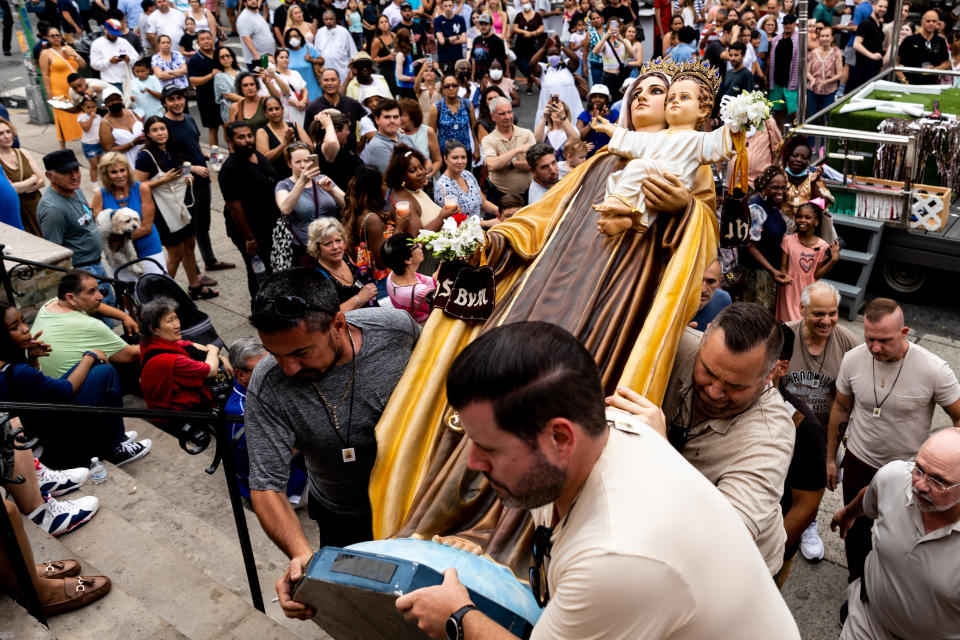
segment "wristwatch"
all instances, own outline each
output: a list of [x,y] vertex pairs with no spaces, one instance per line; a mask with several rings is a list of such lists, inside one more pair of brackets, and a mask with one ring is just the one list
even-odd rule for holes
[[469,611],[478,609],[474,604],[468,604],[455,611],[447,620],[445,624],[446,635],[449,640],[464,640],[464,631],[462,623],[462,619]]

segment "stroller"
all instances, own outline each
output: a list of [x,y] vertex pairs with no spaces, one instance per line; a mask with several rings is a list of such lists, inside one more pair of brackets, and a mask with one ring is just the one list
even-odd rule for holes
[[[177,314],[180,320],[182,339],[201,344],[214,344],[223,349],[225,345],[214,328],[208,315],[200,310],[187,293],[169,275],[150,273],[140,277],[133,286],[132,301],[136,308],[159,297],[169,297],[177,304]],[[115,270],[115,275],[139,262],[150,261],[161,266],[151,258],[140,258],[124,264]]]

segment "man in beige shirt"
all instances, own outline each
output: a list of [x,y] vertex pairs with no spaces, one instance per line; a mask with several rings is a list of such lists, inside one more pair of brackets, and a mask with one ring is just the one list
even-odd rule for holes
[[[464,349],[447,374],[447,395],[470,441],[469,467],[484,474],[506,508],[531,509],[535,525],[533,592],[545,607],[530,636],[532,640],[750,638],[799,639],[797,627],[755,547],[730,504],[644,422],[612,410],[613,426],[608,423],[599,373],[590,353],[569,332],[544,322],[520,322],[490,330]],[[516,637],[476,610],[453,569],[446,570],[442,585],[420,589],[397,599],[396,607],[433,638],[505,640]],[[710,544],[704,544],[703,528],[682,523],[708,523]]]
[[735,303],[721,310],[698,342],[698,332],[688,328],[681,340],[663,405],[665,415],[669,421],[668,438],[684,458],[716,486],[738,513],[761,553],[771,575],[777,574],[782,566],[786,537],[780,503],[796,437],[793,413],[771,382],[783,342],[781,330],[772,315],[758,304]]
[[[838,486],[838,470],[836,462],[841,424],[848,424],[846,450],[843,460],[843,496],[845,504],[851,502],[862,488],[868,486],[879,469],[893,460],[907,460],[917,453],[929,433],[935,408],[939,404],[948,412],[955,426],[960,426],[960,386],[954,373],[944,360],[917,344],[909,343],[902,310],[894,300],[878,297],[864,307],[864,344],[851,350],[844,356],[836,382],[836,393],[831,411],[827,439],[827,480],[830,491]],[[864,561],[871,548],[871,521],[861,517],[844,538],[850,583],[863,574]]]
[[491,114],[496,126],[482,141],[481,146],[489,174],[489,181],[495,189],[488,193],[488,198],[495,204],[499,204],[499,197],[504,194],[512,194],[524,197],[531,181],[530,169],[525,156],[527,149],[536,142],[533,133],[529,130],[515,125],[513,121],[513,110],[511,100],[499,96],[491,103]]
[[876,547],[866,558],[863,576],[850,584],[848,590],[849,613],[840,640],[884,640],[898,638],[960,638],[960,429],[949,428],[938,432],[928,438],[912,461],[893,461],[881,468],[867,487],[861,490],[851,503],[837,511],[831,523],[844,537],[858,517],[865,516],[876,521],[875,536]]

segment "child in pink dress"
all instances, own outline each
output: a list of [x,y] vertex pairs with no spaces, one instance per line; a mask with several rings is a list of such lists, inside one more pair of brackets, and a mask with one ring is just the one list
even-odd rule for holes
[[397,233],[388,238],[381,247],[381,256],[384,264],[392,270],[386,280],[387,291],[392,304],[396,308],[406,310],[418,324],[423,325],[430,315],[431,307],[428,295],[436,289],[436,279],[416,272],[424,259],[423,250],[419,244],[411,245],[412,236],[407,233]]
[[801,204],[796,213],[796,234],[785,235],[781,243],[782,253],[781,271],[788,280],[779,287],[776,306],[776,318],[784,323],[801,318],[800,303],[802,291],[810,284],[826,275],[839,259],[839,246],[836,241],[829,244],[817,235],[823,210],[816,200]]

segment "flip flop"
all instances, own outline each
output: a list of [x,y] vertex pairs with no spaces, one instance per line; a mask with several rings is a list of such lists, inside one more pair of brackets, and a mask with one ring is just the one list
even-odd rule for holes
[[205,270],[209,271],[224,270],[232,269],[237,266],[233,263],[219,260],[214,263],[209,264],[205,266]]
[[188,292],[192,300],[204,300],[214,298],[218,296],[219,292],[208,287],[201,285],[196,287],[188,287]]

